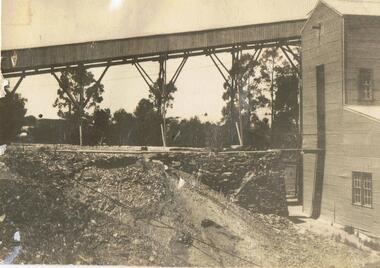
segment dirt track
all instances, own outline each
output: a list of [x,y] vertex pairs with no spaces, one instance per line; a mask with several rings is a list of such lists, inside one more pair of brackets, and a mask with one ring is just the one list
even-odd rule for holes
[[0,258],[8,254],[12,246],[11,235],[18,229],[21,234],[22,253],[15,261],[19,263],[107,264],[173,266],[239,266],[252,267],[256,266],[271,267],[363,267],[367,262],[376,261],[368,253],[311,233],[298,228],[286,218],[273,215],[254,214],[230,202],[222,195],[211,190],[197,180],[196,176],[168,167],[157,161],[124,157],[110,158],[106,155],[98,156],[79,154],[58,154],[43,151],[33,152],[14,151],[0,159],[1,165],[0,194],[0,216],[6,214],[4,222],[0,223],[2,244],[0,250]]

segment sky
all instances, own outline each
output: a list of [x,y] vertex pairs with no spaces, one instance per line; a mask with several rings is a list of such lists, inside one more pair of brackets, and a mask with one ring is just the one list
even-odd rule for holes
[[[306,18],[308,12],[314,7],[316,0],[79,0],[2,0],[1,16],[1,49],[9,49],[35,47],[138,36],[225,27],[286,20],[293,19]],[[186,118],[197,115],[202,120],[219,121],[224,103],[221,97],[223,93],[223,79],[209,58],[205,56],[190,57],[176,83],[177,89],[172,109],[168,111],[168,115]],[[104,100],[101,105],[102,108],[110,108],[112,112],[122,108],[129,112],[133,112],[139,100],[148,96],[147,86],[132,65],[112,66],[102,81],[105,87]],[[57,118],[57,111],[52,105],[56,97],[58,86],[52,75],[28,76],[21,84],[18,90],[27,100],[28,114],[36,115],[41,114],[46,118]],[[144,67],[154,80],[158,74],[158,63],[142,63]],[[168,65],[168,76],[172,75],[181,60],[169,60]],[[220,56],[227,66],[231,65],[231,54],[225,54]],[[91,69],[96,78],[100,75],[102,69]],[[16,83],[16,79],[10,79],[11,86]]]

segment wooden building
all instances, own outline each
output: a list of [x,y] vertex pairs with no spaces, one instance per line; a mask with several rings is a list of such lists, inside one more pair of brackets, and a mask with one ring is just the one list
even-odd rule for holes
[[380,236],[380,1],[334,0],[320,0],[304,25],[301,35],[302,44],[303,122],[302,128],[303,136],[303,209],[308,215],[327,220],[333,223],[349,226],[376,236]]

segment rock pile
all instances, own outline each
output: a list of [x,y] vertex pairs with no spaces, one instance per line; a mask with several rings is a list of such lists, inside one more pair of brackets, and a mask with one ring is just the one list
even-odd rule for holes
[[[169,160],[160,155],[169,167],[157,162],[138,157],[109,155],[103,154],[56,153],[42,150],[21,152],[8,150],[0,159],[0,176],[0,260],[9,255],[11,248],[15,248],[15,234],[19,234],[22,250],[15,263],[42,264],[85,264],[147,266],[189,266],[204,267],[215,266],[252,267],[257,265],[267,267],[337,267],[342,263],[347,263],[346,267],[363,267],[368,260],[368,255],[335,242],[305,232],[301,234],[287,218],[272,214],[251,213],[233,203],[209,188],[222,190],[252,211],[282,211],[273,204],[267,202],[266,197],[273,195],[270,199],[281,199],[275,194],[281,191],[281,174],[276,173],[279,166],[275,166],[277,155],[248,156],[244,155],[187,155],[183,158],[171,155]],[[209,187],[198,183],[196,179],[207,182]],[[233,178],[230,186],[223,180]]]
[[[99,168],[95,166],[86,167],[79,173],[74,176],[77,183],[76,187],[79,187],[84,195],[80,195],[86,200],[79,200],[87,204],[91,209],[105,212],[111,216],[116,216],[121,207],[128,210],[133,214],[134,218],[141,218],[148,219],[153,218],[155,214],[159,213],[159,203],[165,198],[168,193],[168,187],[167,182],[163,179],[166,175],[163,169],[163,165],[145,161],[142,159],[132,165],[110,169]],[[106,195],[113,198],[105,198],[99,199],[99,194]],[[117,200],[124,200],[123,204],[118,204]]]
[[[56,155],[52,152],[19,152],[15,151],[1,159],[10,169],[25,177],[17,179],[8,177],[3,171],[0,183],[0,216],[5,215],[4,222],[0,223],[0,256],[2,260],[12,246],[12,234],[19,229],[22,236],[22,252],[17,261],[27,263],[72,264],[119,264],[142,265],[185,265],[180,261],[172,258],[164,247],[150,238],[142,226],[147,224],[158,215],[170,199],[170,195],[163,165],[149,161],[110,156],[97,157],[83,154],[64,154]],[[117,168],[109,167],[122,166]]]
[[282,216],[288,216],[287,204],[285,190],[285,183],[283,177],[273,175],[271,176],[257,176],[253,173],[247,173],[240,187],[236,191],[234,195],[235,200],[240,206],[244,207],[253,212],[267,214],[274,214]]
[[242,206],[254,212],[287,216],[288,214],[286,199],[285,184],[283,173],[283,167],[281,163],[280,155],[276,153],[256,154],[243,153],[229,154],[210,154],[188,153],[162,154],[152,157],[163,162],[167,165],[194,175],[198,180],[207,185],[212,189],[222,193]]

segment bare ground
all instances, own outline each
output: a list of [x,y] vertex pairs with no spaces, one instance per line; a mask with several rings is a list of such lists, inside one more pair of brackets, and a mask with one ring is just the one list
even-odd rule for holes
[[232,203],[223,196],[200,183],[195,176],[166,166],[160,162],[141,158],[116,157],[109,161],[109,156],[74,153],[57,153],[42,151],[30,151],[10,150],[0,161],[0,216],[5,215],[5,219],[0,224],[0,258],[7,256],[14,245],[12,237],[16,230],[20,230],[22,250],[15,263],[78,264],[105,264],[174,266],[306,267],[364,267],[379,260],[379,256],[370,252],[361,250],[300,228],[284,217],[252,213]]

